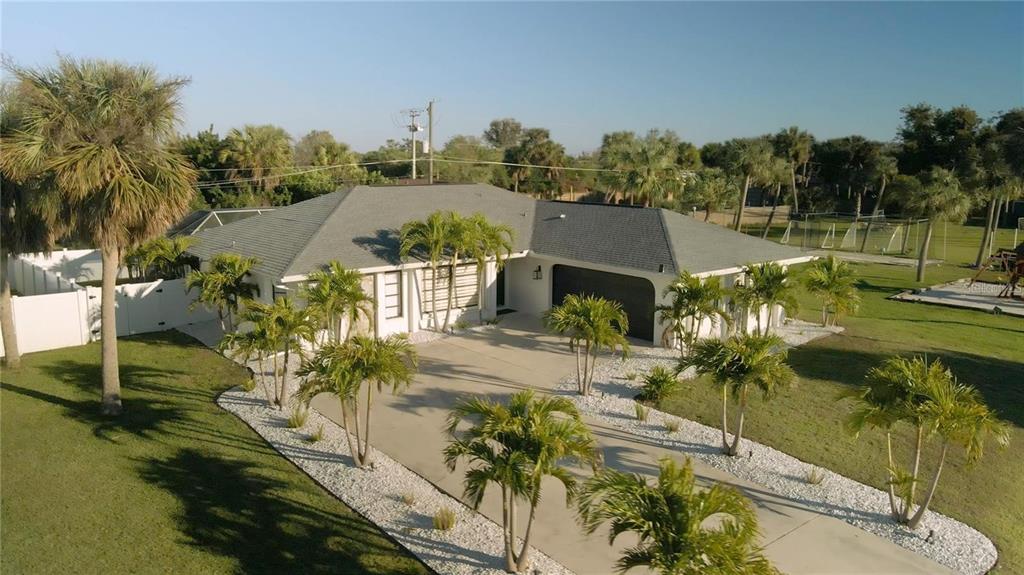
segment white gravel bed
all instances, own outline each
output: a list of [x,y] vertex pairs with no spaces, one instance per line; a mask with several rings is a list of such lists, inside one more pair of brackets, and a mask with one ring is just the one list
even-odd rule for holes
[[[917,530],[912,531],[889,520],[888,493],[822,468],[817,469],[824,479],[817,485],[806,482],[807,473],[815,467],[787,454],[744,438],[740,450],[748,456],[730,457],[721,453],[721,429],[710,427],[651,408],[646,423],[635,418],[635,398],[642,384],[643,375],[656,365],[672,367],[677,364],[678,351],[653,348],[637,348],[626,361],[606,356],[599,361],[594,374],[594,392],[589,398],[576,395],[575,374],[564,378],[557,388],[573,398],[581,412],[630,433],[637,434],[788,498],[794,499],[807,508],[836,517],[962,573],[972,575],[985,573],[996,563],[997,551],[993,543],[980,532],[961,522],[930,510]],[[835,332],[801,322],[795,322],[779,333],[791,344],[800,344]],[[679,424],[679,431],[669,434],[663,424],[671,419]],[[629,374],[636,374],[635,382],[627,379]],[[692,372],[684,372],[683,377],[692,377]]]
[[[289,429],[287,425],[288,411],[271,410],[258,387],[249,393],[237,387],[224,393],[216,400],[220,406],[244,420],[276,450],[349,506],[378,526],[438,573],[457,575],[504,573],[504,555],[501,526],[441,491],[428,481],[381,452],[375,450],[373,469],[363,470],[354,466],[342,428],[312,409],[303,429]],[[528,573],[572,575],[570,571],[534,547]],[[444,507],[452,509],[457,517],[457,524],[449,531],[434,530],[431,523],[435,512]],[[323,425],[323,438],[315,443],[308,442],[309,434]],[[411,495],[415,501],[409,506],[401,500],[404,495]]]

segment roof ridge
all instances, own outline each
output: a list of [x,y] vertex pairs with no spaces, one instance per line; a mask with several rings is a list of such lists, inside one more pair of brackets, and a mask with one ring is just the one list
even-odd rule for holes
[[331,210],[321,221],[316,230],[307,240],[304,246],[293,255],[288,261],[284,267],[282,273],[286,276],[292,266],[299,257],[303,255],[316,238],[323,232],[326,222],[331,219],[352,192],[357,186],[352,186],[331,193],[339,194],[339,199]]
[[662,228],[662,237],[666,244],[667,250],[671,257],[673,267],[677,275],[682,271],[678,263],[670,235],[671,233],[666,222],[665,212],[669,211],[664,208],[657,208],[659,222]]

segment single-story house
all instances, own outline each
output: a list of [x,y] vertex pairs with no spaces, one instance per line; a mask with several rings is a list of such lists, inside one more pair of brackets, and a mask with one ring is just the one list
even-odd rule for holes
[[[298,295],[309,274],[333,259],[365,275],[365,288],[377,301],[374,330],[381,336],[430,328],[430,270],[427,262],[416,259],[403,260],[399,254],[399,230],[405,222],[423,219],[435,210],[450,210],[465,215],[479,213],[514,230],[514,251],[500,272],[492,261],[484,272],[485,297],[478,303],[475,263],[468,261],[457,266],[454,314],[476,319],[481,304],[484,319],[512,310],[540,316],[570,293],[594,294],[621,302],[630,319],[630,337],[660,343],[665,328],[657,323],[656,305],[667,303],[662,292],[683,270],[702,276],[723,276],[726,288],[736,283],[746,263],[773,261],[786,266],[811,259],[800,250],[762,240],[665,209],[538,200],[486,184],[413,186],[355,186],[198,233],[198,244],[190,250],[205,261],[220,252],[233,252],[260,260],[252,275],[264,302],[285,293]],[[447,276],[439,273],[437,306],[442,313],[446,307]]]

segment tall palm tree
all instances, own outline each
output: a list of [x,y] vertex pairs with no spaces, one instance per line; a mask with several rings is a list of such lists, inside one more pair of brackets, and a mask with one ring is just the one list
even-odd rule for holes
[[899,173],[897,159],[891,155],[880,151],[873,159],[871,163],[871,177],[878,182],[878,194],[872,212],[872,217],[868,222],[864,235],[860,251],[864,252],[875,220],[883,208],[887,186]]
[[785,158],[790,177],[789,181],[793,199],[793,211],[799,213],[800,209],[797,181],[797,169],[802,171],[802,179],[806,185],[806,168],[811,156],[814,140],[808,132],[801,130],[796,126],[792,126],[779,132],[774,136],[773,143],[776,155]]
[[[796,289],[793,283],[789,282],[789,274],[788,269],[775,262],[764,262],[766,263],[747,265],[744,271],[744,283],[733,289],[734,299],[750,313],[755,313],[756,331],[758,335],[767,335],[773,326],[776,306],[780,307],[789,315],[793,315],[798,310],[798,302],[795,295]],[[767,308],[768,314],[766,323],[761,321],[762,308]]]
[[213,256],[208,263],[208,269],[191,271],[186,277],[186,288],[190,293],[194,288],[199,290],[197,298],[189,307],[193,308],[200,304],[217,311],[223,334],[235,331],[234,318],[242,301],[251,299],[256,292],[257,286],[246,281],[252,270],[258,263],[258,259],[230,253],[221,253]]
[[24,253],[49,252],[61,236],[71,230],[72,218],[60,193],[46,175],[23,169],[9,161],[11,157],[6,151],[9,140],[23,128],[26,109],[16,85],[0,84],[0,147],[5,151],[0,156],[0,273],[0,332],[3,336],[4,348],[4,366],[9,369],[20,368],[20,353],[13,315],[11,287],[7,272],[9,258]]
[[400,229],[400,254],[403,259],[414,255],[428,262],[431,272],[431,306],[432,328],[436,330],[440,330],[439,318],[437,312],[437,280],[439,267],[446,252],[449,235],[448,229],[449,219],[443,210],[431,213],[425,220],[416,220],[405,223]]
[[964,449],[968,463],[974,463],[982,457],[986,439],[992,437],[1001,447],[1009,443],[1009,429],[985,403],[977,389],[971,386],[959,383],[954,377],[936,379],[927,389],[928,400],[923,405],[921,411],[931,433],[937,434],[941,440],[941,451],[930,485],[924,500],[907,524],[912,529],[916,529],[921,522],[934,496],[950,446],[957,445]]
[[833,255],[817,260],[811,265],[804,277],[804,286],[809,292],[818,296],[822,302],[822,326],[835,325],[843,314],[854,312],[859,305],[860,299],[855,284],[856,276],[851,266],[845,261],[838,258]]
[[198,259],[187,252],[195,243],[195,238],[187,236],[179,236],[171,238],[159,236],[132,248],[126,252],[123,259],[127,266],[134,269],[138,277],[145,280],[163,279],[167,280],[185,277],[189,270],[198,268],[199,264]]
[[723,306],[723,301],[729,293],[722,286],[720,278],[716,276],[701,278],[683,270],[678,278],[664,289],[662,297],[671,297],[671,303],[667,305],[658,305],[659,322],[669,326],[664,333],[663,342],[666,347],[670,346],[669,338],[673,338],[675,347],[682,351],[690,349],[700,332],[705,320],[710,320],[712,327],[717,327],[720,320],[728,324],[733,320]]
[[668,457],[659,461],[659,475],[653,486],[643,475],[626,473],[608,468],[602,470],[584,483],[578,500],[579,518],[586,532],[591,535],[606,521],[610,522],[609,545],[624,533],[633,533],[639,540],[638,544],[624,551],[616,566],[620,574],[637,567],[646,567],[663,575],[702,575],[708,573],[726,573],[740,575],[773,575],[778,573],[755,543],[758,536],[757,517],[753,505],[737,489],[717,483],[705,490],[697,489],[690,459],[681,466]]
[[673,184],[678,185],[682,177],[675,163],[675,151],[653,132],[644,138],[637,141],[629,150],[626,156],[624,182],[630,193],[646,206],[651,206],[665,198],[667,192]]
[[[374,299],[363,290],[362,283],[362,275],[359,271],[346,269],[337,261],[332,261],[309,275],[309,282],[303,291],[303,295],[311,311],[326,327],[330,341],[336,344],[351,336],[355,326],[361,317],[372,323],[374,315]],[[343,325],[347,319],[347,328],[343,330]]]
[[925,278],[925,268],[935,222],[940,221],[955,223],[961,223],[967,216],[971,206],[971,199],[961,188],[959,180],[953,172],[943,168],[935,167],[925,177],[920,193],[907,199],[909,209],[918,215],[927,219],[926,227],[920,250],[917,269],[916,282],[923,282]]
[[779,201],[782,195],[782,187],[789,179],[790,175],[790,167],[785,159],[777,157],[773,157],[767,166],[764,175],[763,184],[771,190],[772,203],[770,212],[764,228],[762,232],[762,239],[767,239],[769,233],[776,216]]
[[[739,334],[724,341],[717,339],[706,339],[697,341],[690,353],[680,361],[679,370],[694,367],[698,374],[710,376],[713,382],[722,387],[722,438],[724,451],[731,456],[738,455],[750,389],[760,390],[765,400],[772,399],[781,388],[792,386],[797,376],[786,362],[787,352],[783,340],[774,334],[765,336],[745,334]],[[737,404],[739,411],[735,435],[731,444],[728,440],[728,426],[727,407],[729,394]]]
[[[446,429],[451,439],[444,451],[445,462],[452,472],[460,459],[468,459],[471,467],[466,471],[465,488],[466,494],[474,508],[478,508],[489,483],[497,483],[502,489],[503,528],[506,569],[510,572],[522,572],[529,564],[530,541],[536,510],[541,500],[541,483],[544,477],[554,477],[566,488],[566,504],[570,505],[576,489],[576,479],[563,465],[569,462],[581,462],[595,465],[597,461],[596,443],[573,403],[569,399],[558,397],[537,397],[531,389],[511,395],[506,405],[481,398],[474,398],[460,401],[449,414]],[[522,547],[516,550],[516,499],[525,499],[530,507]],[[461,422],[469,420],[472,424],[470,428],[459,432]]]
[[[338,344],[328,344],[319,349],[312,360],[304,363],[297,374],[305,379],[297,395],[307,404],[314,396],[325,392],[335,394],[341,403],[343,422],[347,435],[354,432],[355,444],[353,450],[352,437],[347,437],[353,459],[358,467],[364,468],[372,464],[372,454],[370,448],[371,415],[374,386],[381,393],[386,386],[395,394],[400,393],[413,382],[417,361],[417,353],[404,334],[391,336],[382,339],[361,335],[355,335],[345,342]],[[360,407],[359,394],[365,388],[365,410]],[[348,413],[350,409],[354,419],[353,427],[348,426]]]
[[25,127],[4,141],[4,163],[22,175],[50,177],[73,215],[76,232],[100,248],[102,260],[101,323],[103,369],[102,412],[114,416],[122,411],[116,335],[115,286],[122,251],[159,234],[185,214],[194,195],[195,172],[185,158],[167,149],[179,119],[180,91],[188,81],[178,78],[160,78],[152,68],[97,60],[81,60],[61,56],[55,68],[37,70],[8,65],[24,100]]
[[442,331],[446,332],[450,330],[451,313],[452,309],[457,306],[456,292],[457,282],[457,271],[460,257],[472,251],[475,238],[474,227],[470,221],[456,212],[447,212],[446,216],[447,222],[445,226],[446,232],[446,250],[448,254],[448,272],[447,303]]
[[728,157],[731,168],[739,176],[743,178],[743,187],[734,221],[734,229],[740,231],[749,189],[753,185],[761,183],[765,178],[766,173],[770,167],[772,159],[772,147],[765,138],[738,139],[732,143]]
[[481,214],[477,213],[470,217],[467,222],[470,228],[471,239],[467,254],[476,261],[477,281],[478,292],[477,297],[478,320],[482,323],[485,294],[484,273],[488,262],[493,258],[496,263],[496,270],[500,272],[513,249],[514,230],[509,226],[504,224],[494,224]]
[[[274,351],[274,359],[275,379],[281,382],[278,388],[278,404],[281,409],[286,408],[291,396],[288,387],[288,374],[291,354],[296,354],[301,362],[304,358],[304,343],[312,344],[316,339],[317,321],[307,308],[299,308],[290,296],[277,297],[272,305],[248,302],[245,307],[252,308],[257,319],[256,326],[264,325],[266,334],[272,343]],[[278,354],[283,355],[282,362],[278,364]]]
[[576,352],[577,368],[578,392],[585,396],[590,394],[594,370],[598,353],[602,350],[613,352],[621,347],[624,358],[629,352],[629,345],[625,335],[628,331],[628,317],[619,303],[595,296],[570,294],[565,297],[562,304],[554,307],[543,315],[545,324],[553,332],[569,337],[570,345]]
[[728,206],[736,202],[739,195],[739,190],[734,179],[729,177],[722,169],[705,167],[698,171],[692,180],[686,187],[687,198],[691,199],[704,209],[705,213],[704,218],[705,222],[709,221],[712,214],[720,208]]
[[226,146],[221,152],[220,161],[236,166],[227,173],[229,178],[239,178],[249,180],[267,195],[280,180],[280,175],[292,164],[292,149],[291,138],[284,129],[271,125],[246,125],[240,130],[236,128],[231,130],[226,137]]
[[256,359],[259,372],[256,377],[264,391],[268,404],[272,406],[278,405],[276,394],[276,378],[274,391],[267,384],[264,367],[267,356],[277,353],[272,340],[268,333],[268,327],[265,322],[253,323],[253,328],[245,332],[236,331],[225,334],[218,346],[218,350],[233,359],[241,359],[245,364]]

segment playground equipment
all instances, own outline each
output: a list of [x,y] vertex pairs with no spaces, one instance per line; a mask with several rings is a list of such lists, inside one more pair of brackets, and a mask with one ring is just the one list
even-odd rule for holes
[[969,286],[972,286],[985,271],[992,270],[1005,275],[1007,281],[997,297],[1015,298],[1017,286],[1024,274],[1024,241],[1013,250],[999,249],[994,255],[990,256],[971,278]]

